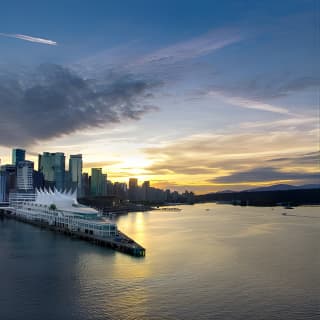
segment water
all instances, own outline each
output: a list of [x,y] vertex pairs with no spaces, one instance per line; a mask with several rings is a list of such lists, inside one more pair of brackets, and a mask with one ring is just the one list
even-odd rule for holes
[[[202,204],[193,206],[181,206],[182,212],[162,212],[132,213],[119,219],[118,227],[146,247],[147,258],[135,258],[81,241],[73,239],[12,220],[0,219],[0,316],[0,320],[33,319],[80,319],[230,319],[320,319],[320,207],[301,207],[291,210],[271,208],[237,207],[225,205]],[[289,216],[281,215],[286,210]]]

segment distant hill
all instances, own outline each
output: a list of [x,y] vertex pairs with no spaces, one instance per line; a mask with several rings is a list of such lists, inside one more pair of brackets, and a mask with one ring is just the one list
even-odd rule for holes
[[311,205],[320,204],[320,184],[313,184],[296,186],[281,184],[272,186],[252,189],[238,192],[236,192],[229,190],[225,190],[225,191],[196,196],[196,202],[208,202],[213,201],[223,203],[227,203],[244,205],[265,206],[272,206],[282,204],[289,205],[305,205],[309,204]]
[[270,191],[274,191],[293,190],[299,190],[314,189],[318,189],[320,188],[320,184],[310,184],[297,186],[285,184],[279,184],[270,186],[264,187],[262,187],[245,190],[242,192],[251,192]]
[[219,191],[215,193],[221,193],[219,194],[223,193],[221,194],[226,193],[233,193],[237,191],[229,190],[222,190],[224,191]]
[[241,191],[225,190],[221,191],[217,191],[216,194],[234,193],[241,192],[249,192],[276,191],[293,190],[297,190],[316,189],[320,189],[320,184],[310,184],[295,186],[296,185],[282,184],[276,184],[278,185],[273,185],[265,187],[261,187],[243,190]]

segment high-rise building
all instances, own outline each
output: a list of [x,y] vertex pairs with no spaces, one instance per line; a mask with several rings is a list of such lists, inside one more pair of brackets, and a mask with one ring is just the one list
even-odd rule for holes
[[34,188],[35,188],[39,189],[44,187],[44,177],[43,173],[35,170],[33,172],[33,180]]
[[103,194],[104,184],[104,180],[102,172],[102,168],[92,168],[91,171],[91,177],[90,190],[90,194],[93,196],[102,196]]
[[133,189],[137,187],[138,187],[138,179],[136,178],[130,178],[129,181],[129,189]]
[[82,176],[82,191],[80,195],[81,196],[82,196],[86,197],[90,195],[90,188],[89,177],[88,173],[83,173]]
[[110,196],[113,195],[114,195],[114,189],[113,191],[114,183],[113,185],[112,181],[108,180],[106,182],[106,186],[107,190],[106,195]]
[[69,164],[69,177],[71,186],[73,189],[77,189],[79,197],[80,195],[81,197],[82,189],[82,169],[83,167],[82,154],[79,154],[75,155],[70,155]]
[[141,192],[141,200],[145,201],[149,201],[150,200],[149,197],[150,181],[144,181],[142,185]]
[[0,167],[0,171],[2,171],[4,176],[6,176],[2,179],[5,179],[5,193],[4,200],[5,202],[8,201],[9,197],[9,193],[15,191],[16,189],[16,177],[17,167],[14,165],[3,165]]
[[128,194],[130,202],[131,201],[136,201],[138,200],[139,190],[138,183],[138,179],[134,178],[130,178],[129,181],[129,190]]
[[6,201],[6,175],[4,171],[0,171],[0,203]]
[[107,178],[107,174],[102,174],[103,186],[102,194],[103,196],[107,196],[108,192],[108,187]]
[[119,198],[123,200],[128,198],[127,189],[127,184],[125,183],[115,182],[113,186],[113,194]]
[[65,174],[64,179],[65,183],[64,184],[64,188],[68,190],[73,189],[72,186],[71,182],[70,173],[69,171],[65,170]]
[[26,151],[23,149],[13,149],[12,152],[12,163],[13,165],[17,165],[20,161],[24,161],[25,159],[25,155]]
[[45,187],[51,187],[51,188],[55,187],[59,190],[63,190],[65,187],[65,157],[64,153],[59,152],[55,153],[44,152],[43,155],[39,155],[38,167],[38,171],[43,173],[44,177],[44,181]]
[[34,186],[33,182],[33,178],[34,164],[32,161],[19,161],[17,164],[17,189],[20,190],[29,191],[27,190],[32,190]]

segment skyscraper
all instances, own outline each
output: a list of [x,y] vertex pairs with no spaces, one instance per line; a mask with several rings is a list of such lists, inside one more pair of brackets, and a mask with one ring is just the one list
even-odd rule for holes
[[33,180],[34,188],[43,188],[44,186],[44,177],[43,173],[38,171],[34,170],[33,175]]
[[141,192],[141,197],[143,201],[148,201],[150,200],[149,197],[150,181],[144,181],[142,185]]
[[17,164],[17,189],[20,190],[29,191],[33,189],[33,179],[34,163],[31,161],[19,161]]
[[108,185],[107,178],[107,174],[102,174],[103,186],[102,194],[103,196],[107,196],[108,192]]
[[6,201],[6,176],[5,172],[0,170],[0,203]]
[[138,187],[138,179],[136,178],[130,178],[129,181],[129,189],[133,189],[137,187]]
[[127,194],[127,187],[126,183],[115,182],[113,186],[113,194],[119,198],[122,199],[127,199],[128,195]]
[[129,181],[129,190],[128,194],[130,202],[131,201],[137,201],[138,199],[139,188],[138,187],[138,179],[134,178],[130,178]]
[[102,172],[102,168],[92,168],[91,171],[91,179],[90,192],[92,196],[102,196],[103,194],[104,184],[104,180]]
[[89,177],[88,173],[83,173],[82,176],[82,189],[81,196],[84,196],[85,197],[90,195],[90,188]]
[[65,157],[64,153],[59,152],[55,153],[44,152],[43,155],[39,155],[38,167],[38,171],[43,173],[44,177],[44,181],[45,187],[55,187],[59,190],[63,190],[65,187]]
[[72,189],[76,189],[77,188],[78,195],[80,196],[82,192],[82,169],[83,165],[82,158],[82,154],[79,154],[75,155],[70,155],[69,162],[69,175]]
[[20,161],[24,161],[25,159],[25,150],[23,149],[13,149],[12,152],[12,163],[13,165],[17,165]]
[[4,201],[8,201],[9,197],[9,193],[15,191],[16,189],[16,177],[17,167],[14,165],[3,165],[0,167],[0,171],[3,171],[2,176],[5,176],[1,179],[5,179],[5,186]]

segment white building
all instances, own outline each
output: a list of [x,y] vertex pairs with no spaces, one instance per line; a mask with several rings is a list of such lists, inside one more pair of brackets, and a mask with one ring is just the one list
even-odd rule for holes
[[97,210],[80,204],[77,201],[77,193],[66,192],[59,192],[56,188],[54,191],[50,190],[36,190],[33,200],[29,195],[25,200],[22,199],[23,195],[22,193],[12,195],[10,205],[15,208],[14,214],[29,221],[34,221],[47,224],[54,227],[95,236],[100,237],[115,237],[117,233],[117,225],[109,220],[102,217]]

